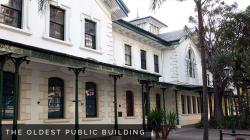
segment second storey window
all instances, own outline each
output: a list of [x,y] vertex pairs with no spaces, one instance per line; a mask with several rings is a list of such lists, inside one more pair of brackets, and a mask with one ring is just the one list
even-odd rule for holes
[[194,78],[195,78],[195,68],[196,66],[194,52],[190,49],[188,50],[187,59],[187,72],[189,77]]
[[58,8],[54,6],[50,6],[50,37],[55,38],[60,40],[64,40],[64,36],[65,22],[65,11],[62,9]]
[[147,69],[146,64],[146,51],[145,50],[141,50],[140,54],[141,52],[141,69]]
[[158,55],[154,55],[154,68],[155,72],[159,73],[159,60]]
[[131,46],[130,46],[126,44],[125,45],[125,65],[131,66],[132,64],[131,58],[132,60],[131,53]]
[[96,23],[92,21],[86,19],[85,22],[85,46],[89,48],[96,49]]
[[5,0],[3,1],[4,0],[0,1],[1,6],[0,7],[0,23],[1,23],[15,27],[20,28],[21,28],[22,14],[22,0]]

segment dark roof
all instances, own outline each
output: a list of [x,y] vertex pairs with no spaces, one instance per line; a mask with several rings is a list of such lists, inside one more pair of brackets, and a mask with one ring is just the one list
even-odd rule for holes
[[161,24],[166,27],[169,27],[167,25],[155,18],[151,16],[147,16],[147,17],[140,18],[136,18],[136,19],[130,21],[130,22],[134,22],[139,20],[143,20],[146,19],[151,18]]
[[142,35],[143,36],[144,36],[163,45],[168,46],[169,46],[173,43],[174,43],[176,42],[167,41],[152,33],[147,31],[132,24],[126,21],[122,20],[118,20],[116,21],[112,21],[115,23],[119,25],[135,32]]
[[167,41],[178,41],[185,36],[188,35],[187,30],[186,32],[183,28],[182,30],[178,30],[170,32],[159,34],[158,36],[163,39]]
[[124,0],[116,0],[116,1],[119,6],[123,11],[127,16],[129,12],[129,11],[128,7],[127,7],[123,1]]

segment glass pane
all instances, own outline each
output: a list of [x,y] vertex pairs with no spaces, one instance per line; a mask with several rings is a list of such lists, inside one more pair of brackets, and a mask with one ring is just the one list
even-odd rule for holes
[[95,36],[96,34],[96,23],[89,20],[85,20],[85,33],[87,33]]
[[133,93],[131,91],[127,91],[126,94],[126,100],[127,112],[127,116],[134,116],[134,104]]
[[96,84],[89,82],[87,83],[86,84],[85,98],[86,100],[86,117],[97,117],[97,110],[96,95]]
[[161,108],[161,98],[159,94],[156,94],[156,106],[157,108]]
[[14,110],[14,92],[15,78],[13,73],[5,72],[4,73],[4,77],[3,81],[4,79],[3,86],[4,87],[3,94],[3,109],[2,111],[3,119],[11,119],[13,118]]
[[57,39],[64,40],[64,26],[54,23],[51,22],[50,25],[50,37],[56,38]]
[[8,25],[20,28],[21,26],[21,11],[19,11],[6,7],[2,5],[1,8],[0,18],[0,22]]
[[95,44],[95,37],[89,34],[85,34],[85,46],[89,48],[96,49]]
[[0,3],[1,4],[12,8],[18,10],[22,10],[22,0],[1,0]]
[[53,6],[51,6],[50,9],[50,20],[56,23],[64,25],[64,12],[65,14],[64,10],[57,8]]
[[63,80],[56,78],[50,78],[49,81],[48,98],[48,118],[63,118],[63,110],[64,100],[63,98],[64,84]]

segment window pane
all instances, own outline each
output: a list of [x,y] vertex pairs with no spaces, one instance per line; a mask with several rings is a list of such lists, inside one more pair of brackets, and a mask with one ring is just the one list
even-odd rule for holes
[[85,36],[85,46],[89,48],[96,49],[95,46],[95,36],[91,35],[86,33]]
[[50,25],[50,37],[56,38],[57,39],[64,40],[64,26],[51,22]]
[[53,6],[51,6],[50,16],[50,20],[56,23],[61,24],[63,25],[64,23],[64,12],[65,14],[64,10],[57,8]]
[[89,48],[96,49],[96,23],[92,21],[86,19],[85,22],[85,46]]
[[64,81],[58,78],[49,78],[49,82],[48,97],[48,118],[63,118],[64,116]]
[[1,0],[0,3],[1,4],[12,8],[17,10],[21,10],[22,8],[22,0]]
[[201,102],[200,97],[197,97],[197,101],[198,113],[201,113]]
[[142,69],[146,69],[146,51],[142,50],[141,51],[141,67]]
[[196,97],[194,96],[192,96],[193,108],[193,113],[197,113],[197,107],[196,109],[197,106],[196,101]]
[[154,66],[155,72],[157,72],[158,74],[159,70],[159,63],[158,56],[156,55],[154,55]]
[[96,23],[92,21],[88,20],[85,20],[85,33],[87,33],[95,36],[96,34]]
[[182,114],[186,114],[185,105],[185,96],[183,95],[181,95],[181,99],[182,107]]
[[161,108],[161,99],[160,94],[156,94],[156,106],[157,108]]
[[132,64],[131,60],[132,62],[131,58],[132,60],[131,55],[131,46],[130,46],[126,44],[125,45],[125,64],[131,66]]
[[0,10],[1,8],[0,15],[0,23],[1,23],[15,27],[20,28],[21,28],[21,23],[22,7],[22,0],[8,0],[4,1],[0,1],[1,6]]
[[50,6],[50,37],[56,38],[57,39],[64,40],[64,21],[65,11],[56,7],[52,6]]
[[97,117],[97,95],[96,97],[97,93],[96,84],[91,82],[87,82],[85,88],[86,92],[85,90],[86,107],[86,117]]
[[187,104],[188,110],[188,114],[191,114],[191,97],[189,96],[187,96]]
[[131,91],[127,91],[126,94],[126,100],[127,112],[127,116],[134,116],[134,100],[133,93]]
[[4,87],[3,94],[3,109],[2,111],[3,119],[11,119],[13,118],[14,108],[14,92],[15,78],[14,74],[9,72],[4,72],[3,81],[4,79],[3,86]]

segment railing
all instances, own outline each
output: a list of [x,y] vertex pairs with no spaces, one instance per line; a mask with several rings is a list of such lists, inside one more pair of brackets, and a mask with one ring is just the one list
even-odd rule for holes
[[220,131],[220,140],[223,140],[223,135],[237,136],[245,136],[250,137],[250,134],[239,133],[235,133],[223,132],[221,129]]

